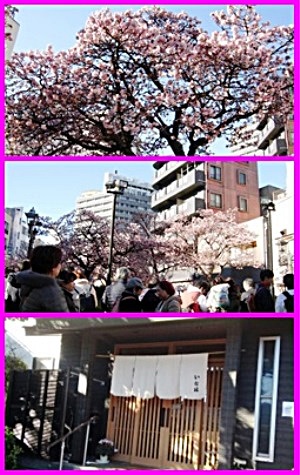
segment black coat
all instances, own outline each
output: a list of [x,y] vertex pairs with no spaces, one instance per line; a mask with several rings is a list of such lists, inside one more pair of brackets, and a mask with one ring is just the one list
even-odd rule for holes
[[132,291],[128,290],[125,290],[122,294],[119,304],[119,312],[128,312],[137,313],[141,312],[141,303],[136,295],[134,295]]
[[259,286],[255,294],[254,300],[255,306],[255,311],[258,312],[275,312],[275,307],[274,300],[271,294],[269,289],[262,284],[259,284]]

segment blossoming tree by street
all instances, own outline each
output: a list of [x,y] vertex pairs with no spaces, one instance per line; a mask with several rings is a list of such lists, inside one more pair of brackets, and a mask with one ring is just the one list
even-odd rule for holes
[[242,126],[253,117],[262,117],[266,114],[283,116],[290,112],[293,81],[293,26],[273,27],[263,22],[252,6],[235,6],[212,14],[218,30],[210,34],[202,29],[200,20],[184,13],[176,14],[158,7],[146,7],[136,12],[113,13],[109,10],[100,10],[90,16],[84,29],[78,33],[76,45],[68,50],[55,53],[51,47],[42,52],[15,53],[7,65],[6,125],[8,154],[39,155],[156,155],[192,156],[204,153],[217,137],[226,135],[236,138]]
[[171,222],[165,232],[178,258],[178,265],[186,266],[186,262],[191,267],[203,274],[209,281],[214,270],[221,273],[224,267],[229,267],[241,269],[247,266],[258,266],[262,264],[254,261],[253,248],[255,244],[255,235],[247,229],[245,225],[237,223],[236,217],[237,209],[230,209],[225,212],[216,212],[209,209],[200,211],[198,215],[190,219],[184,215]]
[[[113,259],[114,269],[125,266],[131,268],[146,284],[154,275],[158,278],[172,271],[176,268],[182,268],[200,271],[208,280],[214,268],[221,270],[225,267],[232,267],[241,268],[255,265],[251,244],[255,239],[255,235],[247,230],[245,226],[236,222],[236,210],[214,213],[213,210],[202,210],[199,215],[192,218],[181,216],[169,222],[163,222],[155,228],[150,224],[151,218],[144,217],[144,224],[140,215],[135,221],[129,224],[120,222],[116,224],[114,243],[115,242]],[[108,255],[109,249],[108,243],[109,227],[108,221],[87,211],[79,214],[70,213],[54,223],[47,219],[43,219],[43,226],[55,230],[60,239],[65,261],[69,264],[81,267],[89,276],[96,268],[104,278],[107,272]],[[147,233],[145,229],[145,222],[148,227]]]

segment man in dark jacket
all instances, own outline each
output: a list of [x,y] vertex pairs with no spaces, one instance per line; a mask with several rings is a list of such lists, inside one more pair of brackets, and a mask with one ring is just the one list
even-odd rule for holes
[[141,303],[139,299],[143,289],[143,284],[140,278],[135,277],[130,279],[127,283],[125,291],[122,294],[118,307],[118,312],[127,312],[138,313],[142,311]]
[[62,251],[55,246],[49,245],[44,246],[37,246],[33,251],[31,259],[31,270],[19,272],[16,276],[16,280],[21,286],[20,296],[21,298],[21,312],[69,312],[65,297],[56,279],[61,269],[61,265]]
[[255,312],[275,312],[275,307],[274,300],[270,292],[270,288],[273,283],[274,273],[269,269],[265,269],[261,271],[260,276],[261,281],[256,291],[254,299],[255,307]]

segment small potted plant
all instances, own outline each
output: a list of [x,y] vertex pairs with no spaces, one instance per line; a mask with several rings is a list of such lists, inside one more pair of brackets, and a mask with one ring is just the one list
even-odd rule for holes
[[111,440],[107,439],[101,439],[98,443],[97,452],[98,457],[99,455],[99,463],[103,464],[108,463],[109,463],[109,457],[113,456],[117,451],[114,447],[114,443]]

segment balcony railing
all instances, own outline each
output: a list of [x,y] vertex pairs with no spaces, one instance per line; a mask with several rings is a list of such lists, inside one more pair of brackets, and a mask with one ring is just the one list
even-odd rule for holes
[[265,149],[268,145],[269,141],[274,139],[284,128],[282,121],[278,119],[270,118],[267,122],[265,126],[257,136],[257,148],[260,149]]
[[[182,162],[184,161],[179,162],[177,161],[175,162],[169,162],[165,163],[162,167],[155,171],[155,173],[153,181],[153,186],[157,185],[160,182],[166,181],[165,179],[171,178],[170,177],[170,175],[175,175],[175,172],[180,170],[181,168],[185,166],[187,167],[188,162]],[[200,161],[198,165],[197,164],[197,168],[198,170],[201,165]],[[204,171],[204,167],[203,165],[203,169]]]
[[266,148],[265,153],[266,151],[265,155],[270,156],[285,156],[287,153],[287,144],[285,139],[283,138],[278,138],[274,140],[273,140],[270,145]]
[[155,211],[159,211],[163,207],[165,203],[169,201],[171,206],[172,202],[178,199],[188,198],[189,194],[205,188],[205,175],[203,171],[194,169],[189,172],[188,173],[161,190],[153,193],[152,198],[152,207]]
[[[201,209],[205,209],[206,205],[204,197],[204,192],[202,197],[192,197],[180,204],[176,204],[172,206],[168,209],[161,212],[157,214],[157,221],[163,221],[169,220],[177,216],[183,214],[189,216],[194,214],[197,210]],[[203,193],[201,191],[200,195]]]

